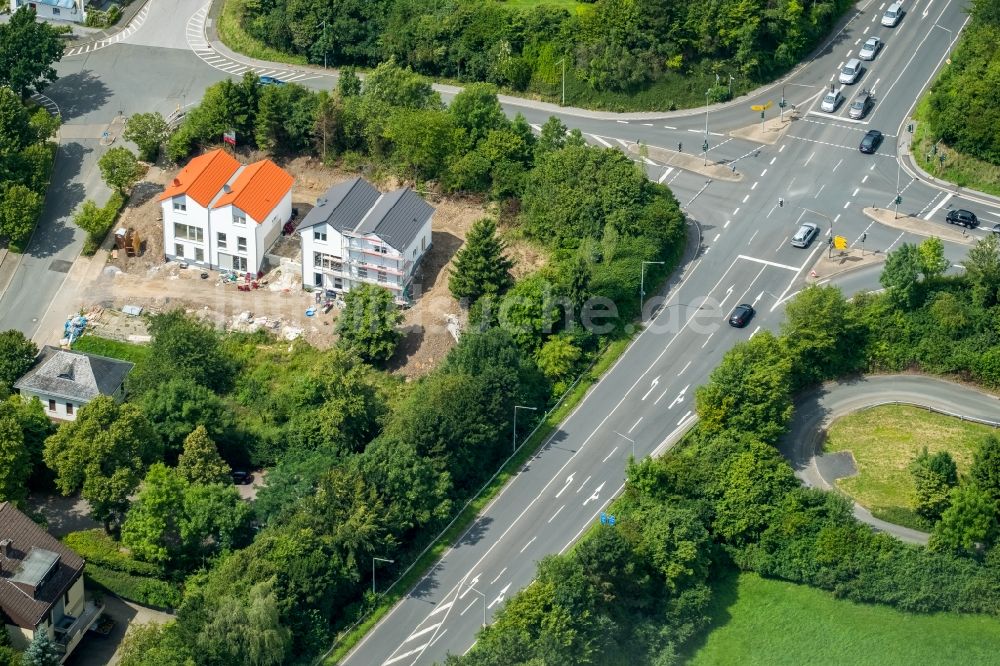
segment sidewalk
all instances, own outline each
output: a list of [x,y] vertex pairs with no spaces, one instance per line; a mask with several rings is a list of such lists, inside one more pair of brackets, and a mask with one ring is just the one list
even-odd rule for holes
[[92,257],[78,256],[69,270],[59,291],[41,319],[32,340],[40,347],[47,344],[57,346],[63,335],[65,321],[70,315],[78,313],[90,301],[85,298],[93,284],[98,280],[107,263],[110,248],[113,243],[114,236],[110,232],[107,239]]
[[[73,25],[72,39],[66,40],[64,51],[105,40],[125,30],[138,13],[152,0],[133,0],[133,2],[122,9],[122,16],[116,24],[106,29],[95,29],[80,25]],[[81,31],[79,36],[77,30]]]

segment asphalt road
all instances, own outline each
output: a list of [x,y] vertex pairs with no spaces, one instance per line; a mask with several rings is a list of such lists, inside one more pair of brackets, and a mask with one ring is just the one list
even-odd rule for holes
[[[806,485],[826,489],[833,488],[832,476],[828,470],[821,449],[829,425],[836,419],[864,408],[888,403],[899,402],[929,408],[952,415],[996,424],[1000,423],[1000,401],[994,396],[973,388],[940,379],[917,375],[878,375],[828,383],[797,398],[792,423],[781,444],[781,451],[793,466],[797,475]],[[865,508],[855,504],[855,516],[879,529],[911,542],[926,543],[928,534],[875,519]]]
[[[595,520],[622,486],[628,455],[646,456],[669,445],[693,418],[693,394],[729,348],[762,330],[779,328],[785,302],[804,285],[803,279],[826,244],[824,236],[805,250],[787,244],[800,222],[813,221],[856,244],[866,232],[865,250],[889,251],[903,242],[919,242],[920,237],[873,223],[861,213],[866,205],[886,206],[902,191],[901,211],[942,223],[948,206],[970,207],[984,217],[996,213],[981,202],[964,200],[909,177],[895,160],[899,135],[916,97],[945,57],[966,18],[960,0],[916,0],[896,29],[881,28],[877,22],[887,1],[867,0],[819,52],[782,83],[708,112],[710,159],[735,165],[744,178],[736,183],[716,181],[651,160],[644,163],[650,178],[669,185],[702,233],[700,246],[663,302],[647,305],[647,313],[657,312],[646,329],[566,421],[420,583],[343,662],[349,664],[429,664],[469,649],[486,610],[487,622],[506,599],[533,580],[536,560],[567,548]],[[77,151],[76,167],[55,187],[78,192],[71,196],[56,195],[37,234],[55,250],[73,256],[80,239],[58,238],[59,227],[82,197],[101,193],[94,177],[100,131],[119,113],[156,110],[166,113],[198,101],[206,85],[251,69],[316,88],[330,88],[334,79],[322,72],[253,62],[229,55],[205,37],[208,8],[203,2],[154,0],[144,24],[118,43],[67,58],[59,66],[60,79],[46,93],[61,107],[74,134],[95,138],[65,141],[63,150]],[[658,114],[596,113],[504,98],[505,109],[539,126],[554,113],[570,128],[579,128],[592,144],[620,148],[633,141],[673,149],[681,141],[689,151],[703,142],[705,110]],[[887,44],[856,86],[875,90],[876,104],[862,122],[815,111],[814,106],[843,61],[870,34],[880,34]],[[0,299],[0,327],[14,326],[30,333],[62,280],[45,262],[25,261],[13,285]],[[803,113],[775,146],[728,137],[728,131],[760,122],[750,105],[778,100],[783,85],[787,99]],[[732,329],[724,322],[731,307],[752,302],[759,313],[746,329]],[[887,136],[877,155],[860,155],[856,146],[868,128],[880,128]],[[844,279],[847,290],[878,288],[878,270],[866,270]],[[967,247],[946,244],[949,258],[960,262]]]

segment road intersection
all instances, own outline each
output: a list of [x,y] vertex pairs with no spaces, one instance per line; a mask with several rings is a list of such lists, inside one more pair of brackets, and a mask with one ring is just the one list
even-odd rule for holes
[[[666,449],[694,422],[694,392],[732,345],[780,325],[784,304],[800,289],[831,234],[846,236],[850,245],[884,252],[922,237],[871,221],[861,210],[867,207],[890,208],[898,192],[904,198],[899,211],[941,224],[948,207],[971,208],[985,218],[1000,213],[987,199],[947,190],[918,178],[896,155],[909,141],[906,125],[914,102],[945,58],[966,20],[960,0],[914,0],[896,29],[882,28],[878,23],[885,1],[863,0],[824,47],[782,81],[725,106],[676,113],[615,114],[572,109],[507,97],[501,99],[508,114],[521,113],[536,130],[553,114],[595,145],[625,150],[636,143],[672,151],[684,143],[688,154],[699,149],[709,127],[707,160],[737,170],[739,180],[712,179],[663,160],[634,156],[653,180],[670,186],[690,219],[697,238],[688,261],[664,295],[646,304],[643,330],[621,358],[417,586],[368,635],[341,663],[363,666],[429,664],[468,650],[480,625],[533,579],[536,562],[547,554],[563,552],[596,520],[623,486],[625,465],[633,450],[639,458]],[[157,110],[165,115],[197,102],[206,86],[250,70],[319,89],[333,86],[332,72],[254,61],[232,53],[214,39],[210,7],[201,0],[151,0],[141,26],[109,47],[68,55],[58,67],[61,78],[45,92],[63,110],[66,136],[85,137],[63,140],[42,223],[0,297],[0,328],[16,327],[34,336],[41,316],[66,277],[57,270],[77,256],[83,237],[68,218],[84,196],[105,196],[97,171],[100,130],[119,114]],[[876,102],[862,121],[818,112],[818,101],[842,62],[874,33],[886,44],[853,89],[873,88]],[[783,93],[798,116],[772,146],[729,135],[761,121],[749,106],[778,100]],[[833,280],[849,291],[878,288],[877,264]],[[731,329],[724,321],[731,307],[751,302],[759,313],[746,329]],[[806,220],[820,224],[821,236],[807,249],[792,248],[788,238]],[[869,128],[880,128],[887,137],[875,155],[862,155],[856,146]],[[960,263],[968,246],[946,243],[947,258]],[[439,85],[445,99],[458,89]]]

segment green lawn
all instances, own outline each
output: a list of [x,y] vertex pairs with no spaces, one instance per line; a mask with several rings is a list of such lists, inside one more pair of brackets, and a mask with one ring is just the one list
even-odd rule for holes
[[789,583],[763,579],[755,574],[730,575],[714,587],[715,597],[710,611],[714,623],[693,649],[687,662],[693,666],[728,665],[751,666],[812,665],[893,666],[975,664],[1000,664],[1000,621],[993,617],[955,614],[916,615],[904,613],[885,606],[864,605],[833,598],[828,592]]
[[863,410],[836,420],[830,428],[825,447],[826,452],[851,450],[859,472],[858,476],[837,480],[838,487],[882,519],[919,529],[928,529],[914,511],[915,492],[909,466],[925,445],[931,454],[946,449],[956,461],[960,474],[966,472],[971,464],[977,439],[993,430],[988,427],[936,414],[920,408],[892,405]]
[[914,116],[917,121],[911,145],[911,151],[919,166],[932,175],[958,185],[995,195],[1000,195],[1000,165],[993,164],[969,155],[958,152],[942,142],[932,133],[929,122],[925,120],[927,116],[928,91],[917,106]]
[[132,362],[137,364],[141,363],[147,358],[149,351],[149,346],[113,340],[93,335],[84,335],[72,343],[73,350]]

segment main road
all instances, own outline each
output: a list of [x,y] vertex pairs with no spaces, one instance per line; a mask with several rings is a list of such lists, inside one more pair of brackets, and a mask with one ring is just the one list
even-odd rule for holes
[[[545,555],[564,551],[600,514],[623,485],[628,456],[644,457],[669,446],[694,419],[694,393],[729,348],[764,329],[777,330],[783,316],[783,305],[803,286],[805,277],[826,245],[824,235],[805,250],[791,247],[787,241],[801,222],[812,221],[869,249],[886,251],[921,238],[872,222],[860,212],[866,205],[888,206],[900,191],[903,211],[940,224],[948,207],[961,206],[1000,217],[986,202],[964,200],[908,176],[896,161],[897,147],[907,141],[901,130],[916,98],[945,58],[966,20],[961,0],[916,0],[895,29],[881,28],[878,20],[887,2],[865,0],[850,14],[825,46],[781,83],[707,112],[711,160],[737,166],[739,182],[718,181],[647,158],[642,159],[650,179],[670,185],[697,231],[696,250],[663,299],[647,304],[643,332],[571,415],[413,590],[379,623],[342,663],[360,666],[430,664],[469,649],[481,624],[533,578],[536,562]],[[53,189],[68,188],[73,196],[50,195],[37,240],[73,257],[80,241],[65,222],[84,192],[95,192],[94,163],[104,149],[96,139],[118,113],[157,110],[166,113],[197,102],[206,86],[249,69],[317,88],[330,88],[333,79],[323,71],[255,62],[231,54],[212,41],[209,8],[202,2],[152,0],[146,22],[116,44],[76,52],[58,65],[61,78],[45,93],[61,108],[66,124],[59,157],[66,171]],[[635,142],[672,149],[679,143],[698,148],[705,136],[705,110],[665,114],[613,114],[588,112],[504,97],[507,112],[521,112],[536,129],[552,114],[596,145],[621,148]],[[64,278],[43,260],[25,260],[0,300],[0,325],[35,333],[38,319]],[[878,34],[887,44],[854,87],[873,89],[876,103],[864,121],[849,120],[843,107],[835,115],[818,112],[818,100],[841,65],[867,36]],[[760,121],[749,105],[777,100],[783,92],[801,116],[773,146],[730,137],[728,132]],[[759,313],[746,329],[732,329],[724,322],[729,309],[740,302],[753,303]],[[875,155],[860,155],[856,145],[869,127],[881,129],[887,138]],[[877,268],[853,274],[850,289],[877,288]],[[968,246],[947,244],[948,258],[960,262]]]

